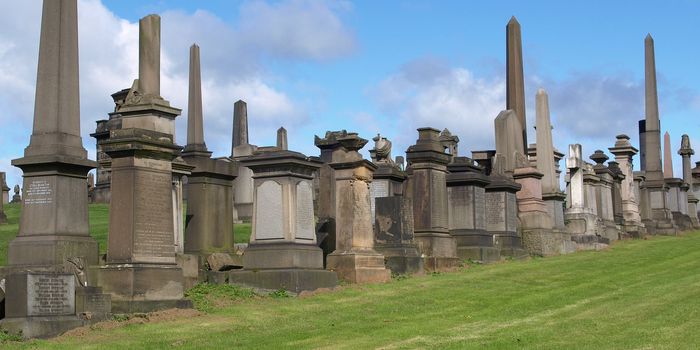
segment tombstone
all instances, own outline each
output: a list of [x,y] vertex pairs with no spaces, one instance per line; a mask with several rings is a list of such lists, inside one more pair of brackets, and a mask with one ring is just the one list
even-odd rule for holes
[[577,249],[594,249],[601,248],[597,235],[598,223],[595,191],[595,187],[590,185],[587,186],[585,178],[596,177],[592,169],[588,170],[582,158],[582,150],[580,144],[569,145],[569,154],[566,160],[568,189],[567,207],[564,214],[567,229],[572,236],[572,240],[577,243]]
[[109,231],[109,246],[105,265],[90,271],[104,289],[111,294],[113,310],[124,313],[143,312],[176,307],[190,307],[191,303],[183,298],[183,270],[176,265],[174,242],[173,187],[174,160],[182,148],[174,143],[175,119],[182,110],[172,107],[160,94],[160,16],[150,15],[141,19],[139,25],[139,75],[119,109],[121,128],[110,130],[110,138],[102,143],[103,149],[111,159],[111,193]]
[[373,162],[377,167],[373,176],[373,180],[370,184],[370,193],[372,222],[375,222],[375,199],[380,197],[403,196],[403,184],[407,177],[405,173],[391,158],[391,141],[384,137],[378,134],[373,140],[375,144],[374,148],[369,152]]
[[623,231],[628,235],[632,237],[640,237],[644,235],[646,231],[640,215],[639,201],[640,197],[639,192],[639,183],[635,183],[633,168],[633,157],[639,152],[629,141],[629,136],[622,134],[616,136],[616,141],[614,146],[608,149],[615,157],[615,161],[619,164],[619,168],[624,176],[620,184],[620,193]]
[[[507,53],[506,62],[506,90],[507,94],[506,99],[506,109],[511,110],[515,113],[518,119],[520,128],[520,136],[518,139],[521,143],[521,148],[523,155],[528,145],[527,138],[525,98],[524,89],[524,78],[522,56],[521,28],[517,19],[513,16],[508,23],[506,27],[506,49]],[[508,159],[511,155],[506,155],[506,163],[510,162]],[[506,170],[510,169],[507,163]]]
[[666,199],[668,207],[672,214],[673,218],[679,229],[686,230],[693,228],[693,224],[687,213],[687,194],[689,187],[683,179],[674,177],[671,145],[669,132],[664,133],[664,156],[663,160],[664,168],[664,180],[668,190],[666,193]]
[[[0,199],[0,224],[3,224],[7,222],[7,217],[5,213],[4,212],[4,207],[5,201]],[[3,172],[0,172],[0,186],[5,187],[5,175],[7,175]]]
[[615,221],[614,210],[613,188],[614,184],[614,174],[612,170],[604,164],[610,158],[600,150],[596,150],[589,158],[596,163],[593,167],[593,170],[598,179],[592,184],[595,188],[595,199],[598,219],[602,220],[603,225],[602,230],[599,234],[608,240],[612,241],[620,239],[620,233],[617,225]]
[[643,119],[638,121],[639,145],[640,167],[640,171],[645,171],[646,165],[646,121],[647,120]]
[[459,138],[457,135],[453,135],[446,127],[440,134],[440,141],[443,146],[447,152],[453,159],[458,156],[458,148]]
[[2,197],[0,200],[5,204],[10,203],[9,193],[10,189],[8,185],[7,184],[6,173],[4,172],[0,172],[1,181],[0,185],[2,192]]
[[525,155],[525,150],[522,145],[521,127],[519,119],[514,110],[504,110],[499,113],[495,120],[496,149],[496,153],[503,155],[505,159],[504,169],[506,173],[512,174],[514,169],[517,167],[516,160],[521,156]]
[[[566,229],[564,221],[564,203],[566,198],[566,194],[560,190],[560,177],[559,162],[563,155],[554,148],[552,137],[552,128],[549,109],[548,96],[544,89],[539,89],[536,96],[536,131],[537,141],[534,151],[527,153],[533,155],[530,157],[532,165],[534,159],[534,166],[542,175],[542,199],[546,205],[548,214],[553,220],[553,233],[556,237],[560,245],[560,253],[567,253],[575,251],[575,248]],[[537,153],[541,152],[543,156],[538,158]]]
[[625,175],[620,168],[618,163],[614,161],[608,161],[608,167],[612,173],[613,180],[612,189],[613,211],[614,221],[617,226],[619,231],[624,223],[624,218],[622,208],[622,197],[621,192],[622,182],[625,178]]
[[668,187],[664,181],[664,175],[662,171],[661,164],[660,123],[658,108],[658,99],[656,85],[656,76],[653,38],[648,34],[645,40],[645,126],[644,132],[645,144],[644,148],[645,170],[645,178],[644,185],[648,193],[653,225],[646,225],[647,229],[656,234],[675,235],[678,230],[667,200]]
[[687,184],[689,189],[687,192],[687,215],[689,216],[693,228],[700,228],[700,224],[697,213],[697,204],[699,200],[694,191],[694,180],[692,174],[691,163],[690,159],[693,154],[694,156],[694,150],[691,148],[689,136],[684,133],[681,140],[681,147],[678,151],[678,154],[682,156],[683,181]]
[[407,187],[407,196],[413,200],[415,238],[425,259],[424,264],[426,270],[448,270],[457,266],[459,262],[456,251],[456,243],[454,237],[449,234],[449,219],[447,189],[446,185],[447,165],[451,161],[451,156],[445,153],[439,138],[439,130],[427,127],[418,129],[419,136],[415,145],[409,146],[406,152],[406,156],[408,164],[407,171],[409,175]]
[[492,174],[492,167],[491,163],[493,158],[496,154],[496,150],[482,150],[480,151],[472,151],[472,155],[471,159],[476,162],[476,164],[484,169],[485,174]]
[[228,272],[230,284],[240,284],[267,289],[284,289],[297,293],[303,291],[337,286],[337,274],[323,269],[323,251],[318,247],[314,230],[314,216],[312,178],[322,163],[297,152],[275,149],[268,152],[258,150],[253,155],[240,159],[241,164],[254,171],[254,203],[251,240],[243,255],[243,270]]
[[[5,316],[0,327],[13,333],[21,331],[24,338],[51,337],[70,329],[105,319],[109,314],[109,296],[103,295],[100,288],[95,287],[94,280],[85,278],[84,272],[85,266],[98,264],[98,244],[89,234],[88,217],[87,174],[96,164],[88,159],[80,134],[78,58],[77,0],[57,0],[43,2],[33,133],[23,158],[13,160],[12,164],[23,170],[24,192],[21,200],[22,206],[19,231],[15,239],[8,246],[8,264],[0,273],[5,278]],[[100,310],[93,306],[76,308],[76,293],[80,293],[105,302]],[[19,200],[19,186],[15,186],[16,200]],[[84,317],[84,311],[93,314],[92,318]],[[81,271],[72,273],[73,266]]]
[[[237,176],[233,182],[234,196],[233,203],[234,207],[233,214],[235,222],[248,222],[252,219],[253,197],[253,174],[252,170],[238,164],[234,164],[238,169]],[[239,158],[250,156],[258,147],[249,143],[248,128],[247,103],[239,99],[234,105],[233,125],[233,137],[231,157],[236,163]]]
[[22,198],[20,194],[20,189],[19,185],[15,185],[13,189],[14,194],[10,203],[20,203],[22,202]]
[[691,174],[693,181],[692,188],[691,188],[693,193],[694,193],[695,198],[699,198],[700,200],[700,161],[696,161],[695,164],[695,168],[694,166],[691,170]]
[[179,155],[172,162],[172,184],[173,220],[173,232],[175,251],[178,254],[184,254],[185,232],[185,224],[186,218],[185,214],[186,188],[186,179],[192,174],[192,170],[196,167],[189,164]]
[[655,225],[652,219],[651,206],[650,202],[649,193],[647,189],[644,185],[646,179],[645,172],[641,171],[634,171],[633,174],[635,194],[636,194],[639,202],[639,214],[647,234],[653,234]]
[[335,219],[335,250],[327,256],[327,268],[337,273],[339,279],[354,283],[383,282],[390,280],[390,271],[384,267],[384,256],[375,251],[370,206],[370,186],[376,166],[368,160],[363,159],[358,151],[367,143],[366,139],[361,138],[355,133],[339,132],[341,133],[327,133],[326,139],[322,140],[316,137],[316,145],[322,149],[322,155],[330,149],[324,147],[332,145],[330,158],[333,160],[328,164],[332,170],[332,176],[334,183],[332,197],[334,202],[332,215]]
[[521,185],[514,181],[512,175],[507,173],[505,169],[505,157],[497,152],[493,160],[489,162],[492,170],[489,176],[490,183],[485,188],[486,229],[494,238],[494,245],[499,249],[501,257],[524,257],[528,253],[523,249],[522,242],[522,237],[519,233],[519,223],[516,193],[521,189]]
[[393,274],[411,274],[423,272],[423,261],[417,246],[414,240],[413,217],[413,211],[412,202],[408,199],[402,196],[392,196],[390,197],[380,197],[375,199],[376,210],[375,215],[375,249],[383,255],[384,255],[386,267],[390,269]]
[[194,44],[190,48],[190,58],[187,143],[182,153],[182,159],[193,168],[188,176],[187,195],[188,200],[184,241],[184,253],[200,256],[203,263],[205,256],[212,253],[234,253],[234,238],[232,233],[233,221],[233,191],[232,186],[235,176],[235,171],[233,162],[223,159],[211,159],[212,152],[208,151],[204,138],[200,62],[200,47]]
[[484,262],[492,262],[500,260],[500,250],[495,244],[494,236],[486,230],[486,187],[490,182],[489,178],[483,173],[483,169],[474,163],[469,157],[454,157],[452,162],[447,167],[449,173],[446,177],[448,201],[449,233],[455,238],[457,249],[457,256],[462,259],[469,259]]

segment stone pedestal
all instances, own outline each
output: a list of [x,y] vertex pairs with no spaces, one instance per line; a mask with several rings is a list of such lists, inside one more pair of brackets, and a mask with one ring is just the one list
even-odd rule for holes
[[694,184],[693,171],[691,167],[690,157],[694,154],[694,150],[691,148],[689,136],[684,133],[681,140],[681,147],[678,152],[682,157],[683,181],[688,185],[687,196],[687,214],[691,221],[693,228],[700,228],[700,222],[698,218],[697,209],[698,197],[695,191]]
[[674,221],[680,230],[688,230],[693,228],[693,224],[687,212],[688,210],[688,196],[687,194],[689,186],[679,178],[668,178],[664,180],[668,187],[668,191],[666,194],[666,198],[669,210],[671,211]]
[[615,212],[614,208],[615,204],[614,198],[615,174],[609,167],[604,164],[609,158],[601,150],[597,150],[589,157],[597,163],[593,168],[596,178],[589,176],[584,176],[584,183],[590,183],[595,189],[595,199],[598,219],[603,222],[598,234],[609,241],[620,240],[620,231],[615,220]]
[[522,239],[518,232],[518,227],[519,223],[516,193],[521,189],[521,185],[513,181],[512,178],[500,173],[495,173],[493,171],[489,177],[490,182],[485,188],[485,197],[486,229],[494,238],[494,246],[499,249],[501,257],[523,257],[528,254],[523,248],[522,243]]
[[374,174],[372,183],[370,185],[370,193],[372,220],[374,223],[376,211],[376,206],[375,199],[380,197],[401,196],[403,195],[403,186],[407,176],[399,167],[392,163],[386,162],[382,163],[374,163],[377,165],[377,169]]
[[372,180],[372,175],[376,168],[371,162],[362,159],[357,152],[367,141],[358,137],[354,134],[349,133],[347,137],[339,140],[344,149],[351,153],[356,153],[354,161],[336,162],[330,164],[334,174],[335,182],[335,194],[336,250],[327,256],[327,268],[337,273],[339,278],[353,283],[384,282],[390,280],[390,270],[385,268],[383,255],[378,253],[374,250],[374,241],[370,209],[369,185]]
[[265,289],[284,289],[295,292],[333,287],[337,285],[337,274],[323,269],[323,251],[317,246],[314,228],[313,194],[312,183],[313,174],[320,166],[320,162],[308,158],[301,153],[289,151],[256,152],[252,156],[241,158],[241,163],[254,172],[254,201],[251,241],[243,255],[243,270],[233,271],[228,273],[230,283],[242,284]]
[[418,128],[419,137],[415,145],[410,146],[406,152],[409,177],[407,189],[408,195],[413,200],[415,238],[425,258],[425,270],[448,270],[459,266],[455,238],[449,234],[449,218],[446,179],[447,171],[446,167],[450,160],[450,155],[445,153],[439,138],[439,130],[431,128]]
[[608,245],[601,243],[597,234],[598,230],[598,221],[596,201],[595,188],[592,182],[597,181],[598,177],[594,175],[592,168],[583,162],[581,155],[581,145],[577,144],[569,145],[569,155],[565,162],[568,170],[567,177],[567,189],[568,195],[567,206],[564,215],[567,230],[573,240],[576,244],[578,250],[599,249],[603,248]]
[[413,219],[413,211],[412,202],[402,196],[393,196],[389,197],[380,197],[375,200],[376,209],[375,224],[375,249],[385,256],[385,266],[390,269],[393,274],[410,274],[423,272],[423,261],[414,240]]
[[460,259],[469,259],[484,262],[491,262],[500,260],[500,250],[495,244],[494,236],[486,230],[486,192],[485,188],[490,182],[489,178],[484,174],[482,168],[474,164],[472,160],[466,157],[455,157],[448,167],[447,184],[449,223],[450,233],[455,239],[457,246],[457,254]]
[[650,211],[651,215],[650,222],[651,225],[645,225],[648,228],[653,225],[653,233],[663,235],[676,235],[679,229],[674,220],[673,215],[668,205],[668,187],[663,180],[650,180],[648,179],[643,182],[643,189],[648,193]]
[[624,176],[620,184],[620,193],[622,216],[622,227],[626,236],[631,237],[643,237],[646,233],[646,229],[642,221],[640,213],[640,205],[639,182],[636,182],[632,166],[633,158],[639,151],[632,146],[627,135],[618,135],[614,146],[608,149],[615,157],[616,162],[619,164],[619,168]]

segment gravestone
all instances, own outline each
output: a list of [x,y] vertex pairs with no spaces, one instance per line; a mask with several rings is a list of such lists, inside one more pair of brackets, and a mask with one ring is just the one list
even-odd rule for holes
[[[523,58],[522,53],[521,27],[514,15],[509,21],[506,27],[506,69],[506,109],[511,110],[515,113],[518,119],[520,128],[520,136],[517,140],[521,142],[521,148],[523,155],[528,145],[527,139],[525,98],[524,87]],[[507,162],[506,168],[507,172],[511,170],[509,156],[504,154]]]
[[614,146],[608,149],[615,157],[617,163],[624,176],[620,185],[620,192],[622,208],[623,230],[628,235],[634,237],[640,237],[647,233],[640,215],[640,207],[639,183],[635,183],[633,168],[633,157],[639,152],[636,148],[632,146],[627,135],[622,134],[616,136],[616,141]]
[[323,251],[318,247],[314,230],[313,190],[312,185],[313,173],[317,171],[321,162],[297,152],[276,149],[269,151],[256,151],[252,156],[241,158],[241,164],[254,171],[254,198],[253,223],[250,243],[243,254],[243,269],[227,273],[231,284],[240,284],[267,289],[284,289],[295,292],[333,287],[337,285],[337,274],[323,269]]
[[4,204],[10,203],[10,199],[9,194],[10,189],[7,184],[6,173],[4,172],[0,172],[1,179],[2,183],[0,185],[2,192],[2,197],[1,199]]
[[406,152],[406,156],[408,164],[407,171],[409,175],[407,187],[407,197],[413,201],[415,238],[425,259],[424,264],[426,270],[448,270],[456,267],[460,261],[457,255],[455,238],[449,234],[449,218],[447,190],[446,184],[447,166],[451,159],[450,155],[444,152],[444,148],[439,139],[440,130],[426,127],[418,129],[419,136],[415,145],[409,146]]
[[102,143],[103,149],[111,159],[111,195],[107,261],[106,265],[90,270],[91,275],[112,297],[112,309],[118,312],[143,312],[176,307],[190,307],[191,303],[183,298],[183,271],[176,265],[174,239],[173,198],[173,162],[182,148],[174,143],[175,119],[182,111],[171,106],[160,94],[160,16],[150,15],[141,19],[139,25],[139,75],[119,109],[121,128],[110,130],[110,138]]
[[413,214],[412,202],[408,199],[402,196],[393,196],[391,197],[379,197],[375,199],[376,210],[375,221],[375,249],[379,252],[384,255],[386,267],[390,269],[393,274],[410,274],[423,272],[423,261],[417,246],[414,241]]
[[227,159],[212,159],[204,140],[200,62],[200,48],[195,44],[190,47],[190,65],[189,88],[187,143],[182,153],[182,159],[193,168],[188,178],[187,190],[188,194],[186,222],[184,241],[184,253],[201,256],[200,265],[204,264],[205,256],[214,252],[223,253],[233,253],[234,238],[232,233],[233,221],[233,191],[232,186],[235,176],[234,164]]
[[[238,169],[235,180],[233,182],[234,197],[233,202],[234,207],[233,212],[233,218],[235,222],[250,221],[252,217],[253,199],[253,174],[252,170],[238,164],[234,164]],[[258,147],[249,143],[248,125],[247,104],[242,99],[234,103],[233,128],[233,137],[231,157],[236,163],[240,158],[252,155]]]
[[490,162],[492,171],[489,175],[490,182],[485,188],[486,229],[490,234],[494,236],[494,245],[499,249],[501,257],[522,257],[528,255],[522,245],[522,237],[519,233],[519,223],[516,193],[521,189],[521,185],[514,181],[512,175],[505,171],[505,157],[497,152],[492,161]]
[[684,133],[681,140],[681,147],[678,151],[678,153],[682,158],[683,181],[688,185],[689,189],[687,192],[687,215],[689,216],[693,228],[700,228],[700,224],[697,213],[697,204],[699,200],[694,191],[694,180],[692,174],[691,163],[690,159],[693,154],[694,156],[694,150],[691,148],[689,136]]
[[621,192],[622,182],[625,178],[625,175],[617,162],[613,161],[608,161],[608,167],[612,173],[613,180],[612,189],[613,211],[614,221],[620,230],[624,223],[624,218],[622,208],[622,197]]
[[567,207],[564,214],[567,229],[572,236],[572,240],[577,243],[577,249],[594,249],[603,248],[599,244],[597,233],[598,224],[597,209],[595,205],[595,188],[592,186],[586,186],[584,178],[591,175],[596,176],[587,171],[586,166],[582,158],[582,149],[580,144],[573,144],[569,146],[569,152],[566,161],[568,190]]
[[645,39],[645,121],[644,138],[645,180],[643,185],[648,193],[652,221],[651,225],[646,225],[647,229],[656,234],[675,235],[678,230],[667,201],[668,187],[664,181],[664,176],[661,165],[660,122],[658,107],[658,102],[653,38],[649,34]]
[[[358,151],[367,143],[366,139],[361,138],[355,133],[335,134],[337,157],[329,164],[335,181],[333,198],[334,202],[336,230],[336,250],[327,256],[327,269],[337,272],[338,278],[354,283],[377,282],[387,282],[390,278],[390,270],[386,269],[384,263],[384,256],[374,251],[374,235],[370,207],[370,186],[376,166],[368,160],[363,159]],[[317,146],[323,143],[316,141]]]
[[666,195],[666,202],[675,222],[679,229],[684,230],[688,230],[694,228],[690,218],[687,214],[687,194],[689,187],[683,179],[674,177],[671,145],[669,132],[664,133],[664,178],[665,184],[668,188]]
[[592,181],[592,185],[595,189],[595,200],[598,218],[603,221],[602,231],[597,233],[603,237],[611,241],[620,239],[620,233],[615,221],[614,212],[613,187],[614,185],[614,174],[612,170],[604,164],[609,158],[602,150],[596,150],[589,158],[597,163],[593,167],[593,171],[597,177],[596,181]]
[[[6,223],[7,221],[7,217],[5,213],[4,212],[4,205],[6,202],[4,199],[0,198],[0,224]],[[5,179],[6,175],[5,172],[0,172],[0,187],[2,187],[3,193],[4,195],[4,188],[8,186],[5,185]]]
[[484,262],[491,262],[500,260],[500,250],[495,245],[495,240],[493,235],[487,231],[486,218],[486,187],[490,182],[489,178],[483,173],[483,169],[474,163],[469,157],[454,157],[452,162],[447,167],[449,173],[446,179],[448,199],[448,210],[450,234],[455,238],[457,249],[457,256],[462,259],[469,259]]
[[21,198],[22,198],[20,194],[20,189],[19,185],[15,185],[13,189],[14,194],[10,203],[21,203]]
[[369,151],[372,161],[377,167],[373,177],[373,181],[370,184],[370,193],[372,222],[375,222],[375,199],[380,197],[399,196],[403,196],[403,185],[406,178],[406,173],[391,159],[391,149],[392,145],[390,141],[378,134],[373,140],[375,144],[374,148]]

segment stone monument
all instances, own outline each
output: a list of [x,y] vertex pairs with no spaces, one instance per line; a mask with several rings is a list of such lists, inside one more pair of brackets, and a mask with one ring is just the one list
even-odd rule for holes
[[519,231],[519,223],[516,193],[521,189],[521,185],[514,181],[512,175],[505,171],[505,157],[499,153],[496,153],[490,163],[491,171],[489,175],[490,182],[485,188],[486,230],[494,237],[494,245],[499,249],[501,257],[522,257],[528,255],[522,246],[522,237]]
[[19,185],[15,185],[13,189],[14,194],[10,203],[21,203],[21,198],[22,198],[20,194],[20,189]]
[[592,184],[595,188],[595,200],[598,218],[603,221],[602,231],[598,234],[610,241],[618,240],[620,235],[619,230],[615,221],[614,212],[613,188],[614,184],[614,172],[604,163],[610,158],[601,150],[596,150],[589,158],[596,163],[593,167],[593,170],[598,179]]
[[653,225],[646,225],[647,229],[657,234],[675,235],[678,230],[667,201],[668,188],[665,182],[661,166],[660,123],[658,104],[653,37],[649,34],[645,39],[645,129],[644,133],[645,137],[645,180],[643,185],[648,193]]
[[622,134],[616,136],[616,141],[614,146],[608,149],[615,157],[620,169],[624,175],[620,188],[621,201],[622,201],[623,230],[627,235],[638,238],[645,234],[646,230],[640,216],[638,189],[639,184],[635,184],[633,168],[633,157],[639,152],[629,141],[629,136]]
[[689,189],[687,193],[687,213],[691,221],[693,228],[700,228],[700,224],[697,213],[697,204],[699,200],[694,191],[694,180],[692,174],[691,163],[690,159],[693,154],[694,156],[694,151],[691,147],[689,136],[684,133],[681,140],[681,148],[678,150],[678,154],[682,156],[683,181],[688,185]]
[[[597,247],[598,239],[596,235],[598,225],[596,211],[586,205],[586,197],[590,197],[590,193],[587,196],[584,180],[585,165],[582,156],[582,149],[580,144],[571,144],[569,147],[569,153],[566,160],[568,183],[568,194],[567,207],[564,214],[567,229],[572,236],[572,240],[577,243],[577,249],[588,249]],[[593,192],[592,200],[595,204],[595,195]]]
[[[527,139],[525,98],[524,89],[524,79],[522,55],[521,28],[517,19],[513,16],[508,23],[506,27],[506,86],[506,109],[514,112],[518,118],[521,129],[521,135],[520,140],[522,144],[523,155],[528,146]],[[507,159],[510,156],[505,155]]]
[[4,172],[0,172],[1,179],[2,183],[0,185],[2,192],[2,197],[1,199],[4,204],[10,203],[10,199],[9,194],[10,189],[7,183],[6,173]]
[[392,196],[390,197],[379,197],[375,199],[375,249],[385,257],[385,265],[395,274],[410,274],[423,272],[423,260],[414,239],[413,218],[413,208],[410,200],[402,196]]
[[[234,221],[250,221],[252,217],[253,199],[253,171],[245,167],[237,165],[238,171],[237,176],[233,183],[234,195]],[[239,99],[234,105],[233,128],[233,137],[231,158],[236,161],[240,158],[252,155],[258,147],[249,143],[248,125],[247,103]]]
[[406,174],[394,161],[391,156],[392,142],[386,138],[378,134],[373,140],[375,145],[373,149],[369,151],[372,161],[377,167],[373,177],[370,187],[372,221],[375,222],[375,198],[394,196],[403,196],[403,185],[406,178]]
[[314,224],[313,191],[312,184],[313,174],[320,166],[322,162],[307,157],[301,153],[284,150],[256,151],[253,155],[240,159],[241,164],[254,171],[254,202],[251,240],[243,255],[243,270],[229,272],[229,283],[243,284],[266,289],[284,289],[295,292],[333,287],[338,284],[336,273],[324,270],[323,263],[323,251],[317,246]]
[[445,270],[454,268],[459,264],[454,237],[449,234],[448,200],[446,183],[447,165],[451,161],[451,156],[444,152],[444,148],[439,139],[440,131],[436,129],[427,127],[418,129],[419,136],[415,145],[409,146],[406,152],[406,159],[408,163],[407,172],[409,176],[407,187],[407,196],[413,201],[415,238],[425,259],[424,264],[426,270]]
[[110,138],[102,143],[104,152],[111,158],[111,191],[109,237],[109,246],[106,265],[90,271],[99,284],[112,295],[113,309],[118,312],[142,312],[175,307],[190,307],[189,301],[183,299],[183,274],[175,260],[172,180],[173,176],[173,162],[182,148],[174,143],[175,118],[182,112],[160,96],[160,16],[150,15],[141,19],[139,25],[139,75],[119,109],[121,128],[110,130]]
[[664,156],[663,160],[664,168],[664,181],[669,190],[666,194],[666,198],[669,209],[673,216],[674,221],[679,228],[683,230],[687,230],[692,228],[692,222],[690,218],[687,214],[687,194],[689,186],[682,179],[674,177],[673,170],[672,152],[669,132],[665,132],[664,137]]
[[232,233],[233,221],[233,191],[232,187],[235,170],[231,161],[222,159],[212,159],[204,140],[199,46],[193,44],[190,48],[190,60],[187,144],[182,153],[182,159],[188,164],[194,167],[188,177],[187,193],[187,209],[184,245],[184,253],[198,255],[204,258],[208,254],[216,252],[223,253],[233,253],[234,238]]

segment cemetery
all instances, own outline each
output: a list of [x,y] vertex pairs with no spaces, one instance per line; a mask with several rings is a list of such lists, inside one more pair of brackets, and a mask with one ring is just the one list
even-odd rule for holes
[[[0,346],[16,347],[95,348],[234,347],[257,348],[462,348],[482,344],[497,348],[522,347],[555,348],[584,347],[677,348],[700,343],[697,332],[681,342],[660,328],[697,326],[696,303],[684,311],[684,300],[698,299],[697,282],[699,234],[700,162],[693,164],[692,139],[682,134],[680,149],[672,149],[670,133],[663,134],[658,99],[654,40],[650,34],[643,39],[645,80],[644,113],[636,135],[617,134],[606,149],[591,149],[577,140],[567,140],[568,149],[556,149],[546,85],[533,96],[525,96],[520,22],[514,16],[506,25],[506,103],[501,112],[490,117],[494,142],[492,149],[466,150],[460,136],[434,125],[420,126],[410,138],[415,141],[404,150],[394,148],[387,136],[359,135],[351,122],[335,130],[319,130],[313,141],[318,153],[306,155],[289,147],[294,132],[280,125],[274,145],[262,146],[250,144],[248,103],[232,95],[231,154],[215,156],[208,146],[200,54],[208,49],[192,43],[189,53],[188,106],[174,106],[161,92],[161,16],[149,14],[138,22],[138,74],[129,88],[114,86],[114,107],[89,135],[81,135],[77,0],[43,0],[33,129],[23,154],[10,162],[22,171],[22,183],[12,187],[0,172]],[[187,144],[176,144],[174,121],[186,118]],[[83,138],[94,137],[96,159],[89,159]],[[536,125],[527,125],[526,104],[535,104]],[[674,178],[673,159],[679,155],[683,171]],[[528,139],[528,127],[536,129],[536,140]],[[559,340],[551,334],[568,334]]]

